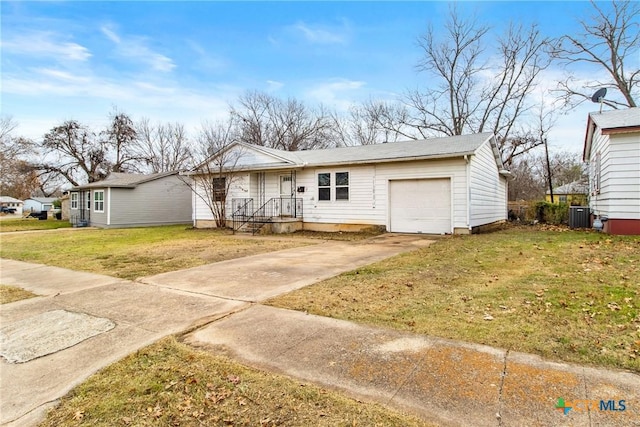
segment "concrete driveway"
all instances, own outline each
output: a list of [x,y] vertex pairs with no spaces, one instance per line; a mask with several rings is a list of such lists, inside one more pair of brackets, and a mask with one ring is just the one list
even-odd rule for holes
[[[19,351],[29,342],[29,352],[38,356],[23,363],[7,363],[7,357],[0,359],[0,424],[21,427],[36,424],[56,401],[96,371],[165,336],[195,329],[259,301],[400,253],[428,245],[431,241],[422,236],[388,235],[359,242],[322,242],[315,245],[263,254],[150,277],[133,282],[100,275],[4,259],[0,260],[1,284],[18,286],[42,296],[0,306],[0,342],[2,351]],[[61,332],[46,319],[56,319],[65,314],[83,314],[87,319],[114,323],[114,328],[95,334],[88,333],[89,322],[72,322],[74,331],[66,331],[69,336],[37,343],[38,337],[57,335]]]

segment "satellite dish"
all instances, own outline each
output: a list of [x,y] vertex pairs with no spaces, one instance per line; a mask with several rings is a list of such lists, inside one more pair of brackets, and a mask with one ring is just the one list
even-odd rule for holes
[[592,102],[597,103],[601,103],[603,100],[607,92],[607,89],[605,88],[601,88],[595,92],[591,98]]

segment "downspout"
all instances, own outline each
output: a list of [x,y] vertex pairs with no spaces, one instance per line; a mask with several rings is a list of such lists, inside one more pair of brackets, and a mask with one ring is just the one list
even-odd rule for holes
[[108,227],[111,223],[111,187],[107,187],[107,225]]
[[466,225],[470,233],[471,231],[470,221],[471,199],[471,189],[470,187],[471,183],[470,174],[471,176],[470,160],[469,156],[465,154],[464,159],[466,163],[466,187],[467,197],[466,220]]

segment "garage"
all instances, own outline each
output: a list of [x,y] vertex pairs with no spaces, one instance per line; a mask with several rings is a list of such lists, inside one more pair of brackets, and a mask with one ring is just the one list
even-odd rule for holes
[[389,185],[390,211],[390,232],[439,234],[452,232],[451,213],[451,184],[449,178],[441,178],[437,179],[420,179],[392,180]]

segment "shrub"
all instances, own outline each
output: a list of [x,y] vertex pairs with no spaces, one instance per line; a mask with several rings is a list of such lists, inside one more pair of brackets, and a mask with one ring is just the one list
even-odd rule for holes
[[531,220],[536,220],[541,223],[559,225],[568,223],[569,215],[569,204],[555,204],[544,201],[540,201],[530,206],[527,217]]

